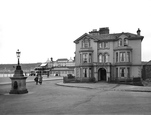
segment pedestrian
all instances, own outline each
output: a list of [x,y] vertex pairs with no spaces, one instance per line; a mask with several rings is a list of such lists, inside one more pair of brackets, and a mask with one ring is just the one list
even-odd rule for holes
[[35,80],[37,86],[38,84],[38,76],[36,76],[34,80]]
[[43,79],[41,75],[39,78],[39,82],[40,86],[42,83],[42,79]]

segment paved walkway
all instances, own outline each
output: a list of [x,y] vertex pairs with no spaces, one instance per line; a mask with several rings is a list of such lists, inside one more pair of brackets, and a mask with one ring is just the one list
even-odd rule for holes
[[151,92],[151,87],[141,86],[126,85],[120,84],[114,84],[102,82],[94,83],[67,83],[59,82],[61,83],[56,83],[56,85],[70,87],[84,88],[91,89],[107,90],[116,91],[125,91],[140,92]]

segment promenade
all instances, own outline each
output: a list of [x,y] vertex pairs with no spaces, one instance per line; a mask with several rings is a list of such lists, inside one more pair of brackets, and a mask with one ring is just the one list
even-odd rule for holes
[[[122,91],[140,92],[151,92],[151,87],[145,86],[135,86],[131,85],[117,84],[103,82],[91,83],[63,83],[63,81],[59,82],[57,82],[56,85],[64,87],[72,87],[81,88],[92,89],[107,90]],[[43,76],[43,83],[44,81],[59,80],[63,80],[63,77],[61,76],[52,76],[46,77],[48,76]],[[8,77],[0,77],[0,85],[6,85],[11,84],[11,79]],[[29,82],[35,82],[34,80],[35,76],[27,76],[27,81],[26,79],[27,84]]]
[[[48,76],[43,76],[43,81],[52,80],[60,80],[58,79],[62,80],[64,78],[61,76],[52,76],[46,77]],[[11,83],[11,79],[8,77],[0,77],[0,85],[10,84]],[[34,82],[34,80],[35,76],[24,76],[27,77],[26,82]]]

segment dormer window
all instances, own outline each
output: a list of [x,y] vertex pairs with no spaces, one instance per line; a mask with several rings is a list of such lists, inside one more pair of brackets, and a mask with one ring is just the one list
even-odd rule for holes
[[124,40],[124,46],[128,46],[128,39],[126,37]]
[[84,39],[82,42],[82,47],[85,48],[89,48],[90,46],[90,40],[88,39]]
[[122,39],[119,39],[119,41],[118,46],[122,46]]

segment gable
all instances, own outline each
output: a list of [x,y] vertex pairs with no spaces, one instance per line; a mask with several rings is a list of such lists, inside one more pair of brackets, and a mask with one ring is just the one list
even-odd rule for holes
[[123,38],[128,38],[128,36],[124,34],[122,34],[117,38],[125,39]]
[[78,41],[85,40],[91,40],[89,39],[97,40],[95,38],[86,33],[84,34],[74,41],[75,44],[76,42],[76,44],[80,42]]

